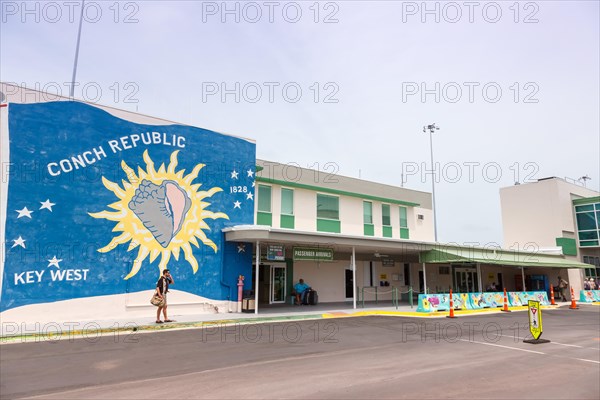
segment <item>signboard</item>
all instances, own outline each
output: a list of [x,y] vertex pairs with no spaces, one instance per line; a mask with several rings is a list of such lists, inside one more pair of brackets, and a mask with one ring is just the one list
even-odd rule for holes
[[529,325],[530,331],[534,339],[537,340],[541,336],[542,332],[542,318],[541,313],[540,302],[538,301],[528,300]]
[[270,261],[285,261],[285,247],[282,245],[268,245],[267,248],[267,252],[266,259]]
[[383,259],[382,260],[382,266],[387,267],[393,267],[395,265],[395,261],[393,259],[385,258]]
[[293,247],[293,260],[296,261],[308,260],[313,261],[333,261],[333,249],[325,248],[315,248]]

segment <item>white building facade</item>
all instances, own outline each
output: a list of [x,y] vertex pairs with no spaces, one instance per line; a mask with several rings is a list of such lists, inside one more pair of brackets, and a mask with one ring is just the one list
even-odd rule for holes
[[[600,220],[600,193],[561,178],[551,177],[529,183],[502,188],[500,194],[502,213],[502,222],[505,247],[533,251],[541,251],[554,249],[569,259],[588,264],[588,268],[570,269],[561,273],[569,275],[562,277],[569,281],[575,291],[581,290],[584,277],[593,277],[597,279],[600,274],[599,224]],[[555,284],[559,272],[552,274],[552,282]]]

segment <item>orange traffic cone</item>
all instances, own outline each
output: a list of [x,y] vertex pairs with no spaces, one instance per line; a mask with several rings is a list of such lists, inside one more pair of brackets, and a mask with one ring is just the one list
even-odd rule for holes
[[505,288],[504,289],[504,294],[503,309],[500,311],[507,312],[511,312],[508,308],[508,301],[507,292]]
[[551,301],[551,305],[556,305],[554,296],[555,298],[553,287],[554,286],[550,285],[550,291]]
[[450,299],[450,308],[449,315],[446,317],[449,318],[456,318],[454,314],[454,308],[453,299],[452,290],[450,290],[450,295],[449,293]]
[[571,304],[569,308],[570,309],[578,309],[575,299],[574,292],[573,288],[571,286]]

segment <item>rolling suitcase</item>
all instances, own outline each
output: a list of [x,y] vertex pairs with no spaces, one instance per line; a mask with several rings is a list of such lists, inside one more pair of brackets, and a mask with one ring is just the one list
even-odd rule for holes
[[318,295],[316,291],[311,289],[307,292],[307,293],[305,297],[305,303],[303,304],[310,305],[317,305],[318,303]]

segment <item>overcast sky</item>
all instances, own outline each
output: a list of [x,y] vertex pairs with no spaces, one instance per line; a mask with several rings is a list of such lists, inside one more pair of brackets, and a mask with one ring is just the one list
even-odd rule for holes
[[[442,128],[434,134],[434,155],[440,174],[436,185],[439,241],[502,243],[499,188],[549,176],[575,178],[590,176],[587,186],[598,191],[600,181],[599,60],[599,1],[465,2],[423,2],[380,1],[290,2],[206,2],[141,1],[85,2],[75,97],[209,129],[256,139],[258,158],[314,168],[393,185],[401,185],[403,170],[406,188],[431,191],[429,140],[422,126],[434,122]],[[68,95],[81,8],[77,3],[0,1],[2,16],[0,32],[0,80]]]

